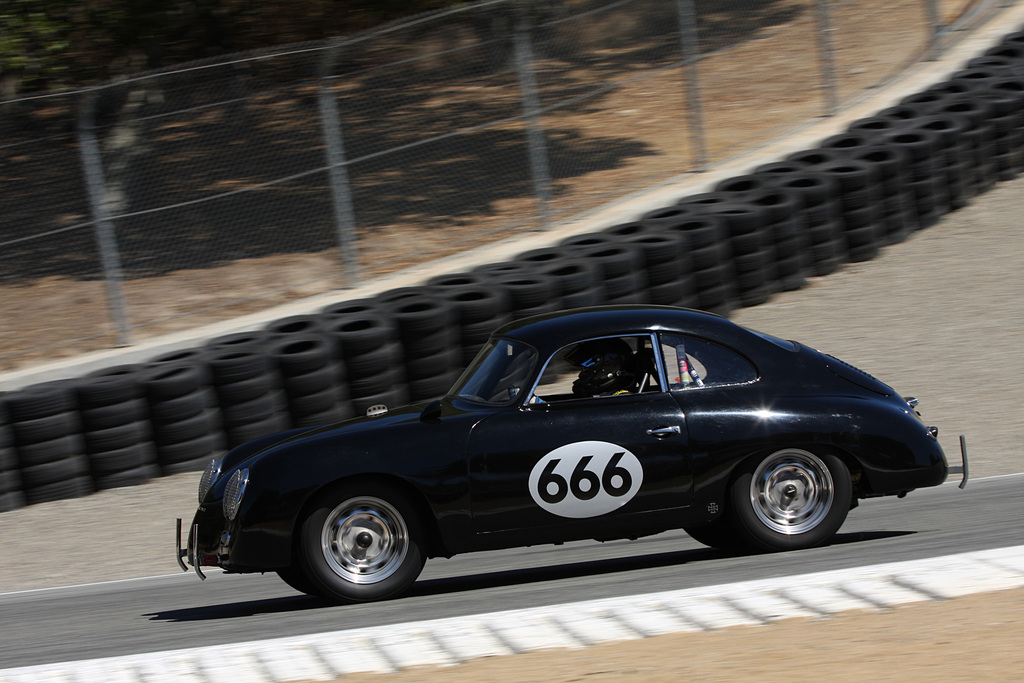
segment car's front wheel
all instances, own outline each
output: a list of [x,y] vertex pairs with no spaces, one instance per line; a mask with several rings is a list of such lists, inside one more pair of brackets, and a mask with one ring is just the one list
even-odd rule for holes
[[730,491],[733,525],[738,535],[751,547],[765,551],[792,550],[817,546],[830,540],[845,521],[852,499],[852,483],[848,468],[838,457],[825,453],[817,454],[799,448],[786,448],[772,453],[756,462],[733,482]]
[[386,484],[344,486],[329,491],[319,497],[302,526],[300,556],[305,573],[321,595],[343,602],[361,602],[379,600],[399,594],[410,586],[420,574],[425,561],[422,527],[408,498],[394,487]]

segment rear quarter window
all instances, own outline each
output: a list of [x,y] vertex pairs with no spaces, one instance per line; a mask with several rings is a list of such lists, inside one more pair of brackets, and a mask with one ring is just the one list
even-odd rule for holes
[[670,333],[661,335],[660,341],[669,383],[669,388],[673,390],[688,389],[731,384],[740,384],[755,381],[758,376],[755,366],[738,352],[716,343],[694,337]]

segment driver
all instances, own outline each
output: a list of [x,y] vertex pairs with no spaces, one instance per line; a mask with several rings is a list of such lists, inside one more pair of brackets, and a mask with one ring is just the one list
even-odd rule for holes
[[580,397],[613,395],[635,391],[637,384],[637,365],[632,349],[622,338],[608,338],[584,342],[565,356],[565,360],[580,369],[578,378],[573,382],[572,389],[574,396]]

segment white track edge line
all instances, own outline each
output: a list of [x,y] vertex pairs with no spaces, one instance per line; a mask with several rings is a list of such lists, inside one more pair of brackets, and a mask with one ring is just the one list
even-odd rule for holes
[[[840,610],[829,609],[829,591],[848,602],[850,592],[863,596],[871,604],[890,606],[992,591],[1024,587],[1024,545],[783,577],[564,604],[232,644],[22,667],[0,670],[0,683],[59,681],[82,683],[116,680],[128,683],[203,680],[209,664],[229,656],[245,658],[262,669],[235,679],[239,683],[258,681],[332,680],[350,673],[392,673],[400,667],[459,663],[461,659],[450,655],[453,642],[459,650],[481,649],[479,632],[499,633],[500,640],[523,643],[515,651],[549,648],[581,648],[581,643],[569,633],[540,642],[528,643],[538,625],[556,624],[561,615],[584,612],[599,615],[610,623],[607,637],[597,627],[589,634],[590,645],[621,639],[620,633],[630,627],[615,620],[616,611],[640,605],[651,611],[663,611],[665,619],[679,621],[679,627],[665,632],[693,631],[669,605],[685,604],[711,630],[737,624],[759,624],[801,615],[799,610],[779,605],[778,596],[788,590],[817,590],[817,598],[803,596],[800,600],[824,615]],[[734,608],[738,604],[757,607],[758,619]],[[287,660],[289,667],[271,665]],[[565,629],[544,629],[548,634]],[[917,576],[928,578],[918,585]],[[443,651],[435,644],[445,642]]]

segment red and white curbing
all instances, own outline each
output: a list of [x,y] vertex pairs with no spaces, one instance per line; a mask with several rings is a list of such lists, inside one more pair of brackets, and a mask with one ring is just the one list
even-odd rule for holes
[[584,648],[598,644],[687,631],[706,631],[741,625],[758,625],[795,617],[824,617],[852,609],[884,609],[905,603],[951,599],[969,594],[1024,587],[1024,545],[925,559],[641,595],[252,642],[0,670],[0,683],[188,683],[231,678],[239,683],[280,683],[303,680],[331,680],[352,673],[390,673],[414,666],[447,666],[482,657],[513,654],[544,648]]

